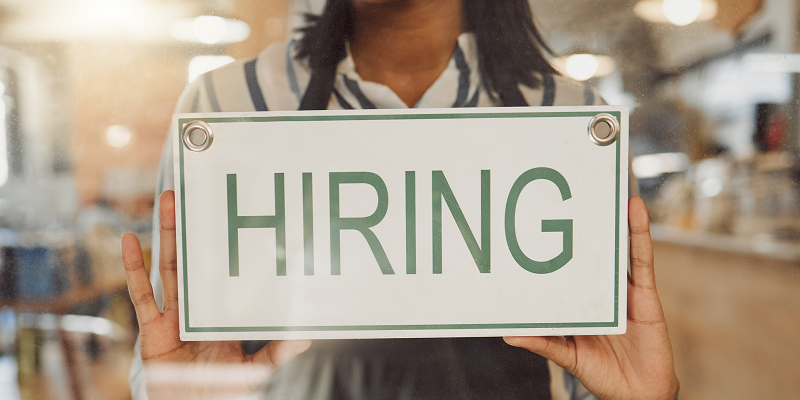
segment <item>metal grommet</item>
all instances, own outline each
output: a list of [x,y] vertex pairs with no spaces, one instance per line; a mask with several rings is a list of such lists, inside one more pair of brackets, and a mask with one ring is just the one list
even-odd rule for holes
[[185,146],[192,151],[199,152],[203,151],[209,148],[213,141],[213,132],[210,126],[203,121],[195,120],[185,125],[182,134],[182,140]]
[[619,136],[620,130],[620,126],[616,118],[609,114],[603,113],[593,117],[588,126],[589,137],[591,141],[600,146],[606,146],[615,142]]

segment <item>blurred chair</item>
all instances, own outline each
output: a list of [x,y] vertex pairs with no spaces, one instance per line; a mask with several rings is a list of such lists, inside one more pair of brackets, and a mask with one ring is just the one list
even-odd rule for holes
[[[109,337],[116,340],[129,338],[129,332],[117,324],[106,319],[87,315],[72,315],[74,311],[98,314],[92,305],[103,298],[126,290],[124,274],[112,273],[115,267],[122,271],[118,256],[110,247],[108,237],[99,236],[98,243],[87,244],[89,256],[79,248],[67,248],[51,249],[43,247],[3,247],[0,252],[0,308],[11,307],[17,316],[17,355],[20,380],[37,371],[39,353],[45,332],[57,332],[65,364],[69,385],[74,400],[84,399],[77,363],[77,349],[68,332],[80,332]],[[86,263],[91,258],[90,264],[101,263],[105,265],[91,268],[91,273]],[[102,279],[89,279],[93,275]]]

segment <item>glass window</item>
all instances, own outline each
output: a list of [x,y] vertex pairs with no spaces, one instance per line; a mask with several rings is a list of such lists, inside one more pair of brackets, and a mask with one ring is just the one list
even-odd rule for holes
[[[353,26],[320,34],[319,47],[297,48],[326,5],[326,0],[0,0],[0,207],[0,399],[123,398],[143,399],[144,381],[137,341],[139,330],[121,258],[120,237],[130,231],[138,236],[148,274],[152,255],[159,255],[156,192],[173,188],[171,148],[165,145],[174,112],[297,110],[304,101],[329,109],[526,105],[547,105],[542,82],[555,75],[554,105],[610,104],[627,106],[630,112],[631,193],[641,195],[650,216],[659,291],[671,339],[682,398],[790,398],[800,391],[797,375],[799,316],[800,207],[800,0],[528,0],[541,40],[528,38],[546,63],[523,79],[517,70],[490,81],[480,49],[487,43],[505,46],[501,39],[520,27],[508,21],[488,43],[448,33],[448,29],[474,33],[480,21],[493,17],[486,2],[525,4],[506,0],[429,0],[425,8],[413,0],[329,0],[335,4],[370,3],[369,13],[340,14]],[[331,351],[318,342],[306,356],[307,376],[295,379],[266,373],[248,378],[247,388],[266,399],[285,389],[307,394],[329,374],[346,383],[349,393],[359,393],[381,374],[378,362],[397,352],[407,363],[376,381],[400,394],[401,388],[440,387],[455,398],[468,397],[459,390],[528,383],[556,400],[583,393],[580,382],[553,363],[531,364],[522,356],[497,363],[530,372],[531,381],[523,375],[492,380],[480,361],[506,352],[500,339],[488,345],[465,339],[449,341],[448,370],[425,367],[431,354],[442,354],[442,342],[416,341],[414,345],[342,345]],[[309,67],[316,57],[347,59],[328,70],[334,77],[352,61],[352,74],[335,81],[333,89],[318,95]],[[406,41],[402,53],[389,42],[366,48],[352,43],[357,34]],[[203,374],[188,369],[181,384],[160,382],[178,393]],[[526,50],[518,42],[492,59],[519,60]],[[476,14],[430,28],[443,11]],[[445,58],[413,51],[445,42]],[[208,391],[224,393],[228,379],[206,381]],[[371,62],[375,53],[397,62],[398,69]],[[566,88],[575,86],[580,101],[567,102]],[[256,351],[264,344],[246,342],[244,354]],[[336,354],[347,354],[352,364],[337,362]],[[407,27],[444,35],[414,34]],[[458,79],[469,66],[462,92]]]

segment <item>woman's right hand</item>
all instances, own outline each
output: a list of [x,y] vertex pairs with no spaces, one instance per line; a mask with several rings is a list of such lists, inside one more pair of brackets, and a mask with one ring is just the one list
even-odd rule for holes
[[263,348],[254,354],[245,354],[239,341],[180,341],[176,241],[174,191],[166,191],[159,197],[160,246],[159,267],[164,301],[163,312],[158,309],[144,264],[142,253],[137,237],[131,233],[126,233],[121,240],[123,261],[126,272],[129,293],[135,309],[139,326],[141,355],[145,371],[146,388],[149,399],[201,399],[232,398],[249,394],[277,368],[288,362],[310,346],[310,341],[271,341]]

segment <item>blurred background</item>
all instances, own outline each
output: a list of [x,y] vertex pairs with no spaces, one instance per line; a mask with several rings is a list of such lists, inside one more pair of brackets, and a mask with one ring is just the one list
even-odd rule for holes
[[[530,0],[536,19],[557,56],[551,61],[566,75],[595,87],[608,103],[630,106],[632,166],[652,218],[659,286],[670,329],[684,399],[800,398],[800,198],[800,0]],[[138,233],[148,254],[157,165],[174,106],[182,89],[199,74],[237,59],[252,58],[270,43],[283,40],[302,23],[302,12],[320,12],[324,0],[0,0],[0,399],[129,399],[127,376],[137,331],[119,254],[119,236],[126,231]]]

